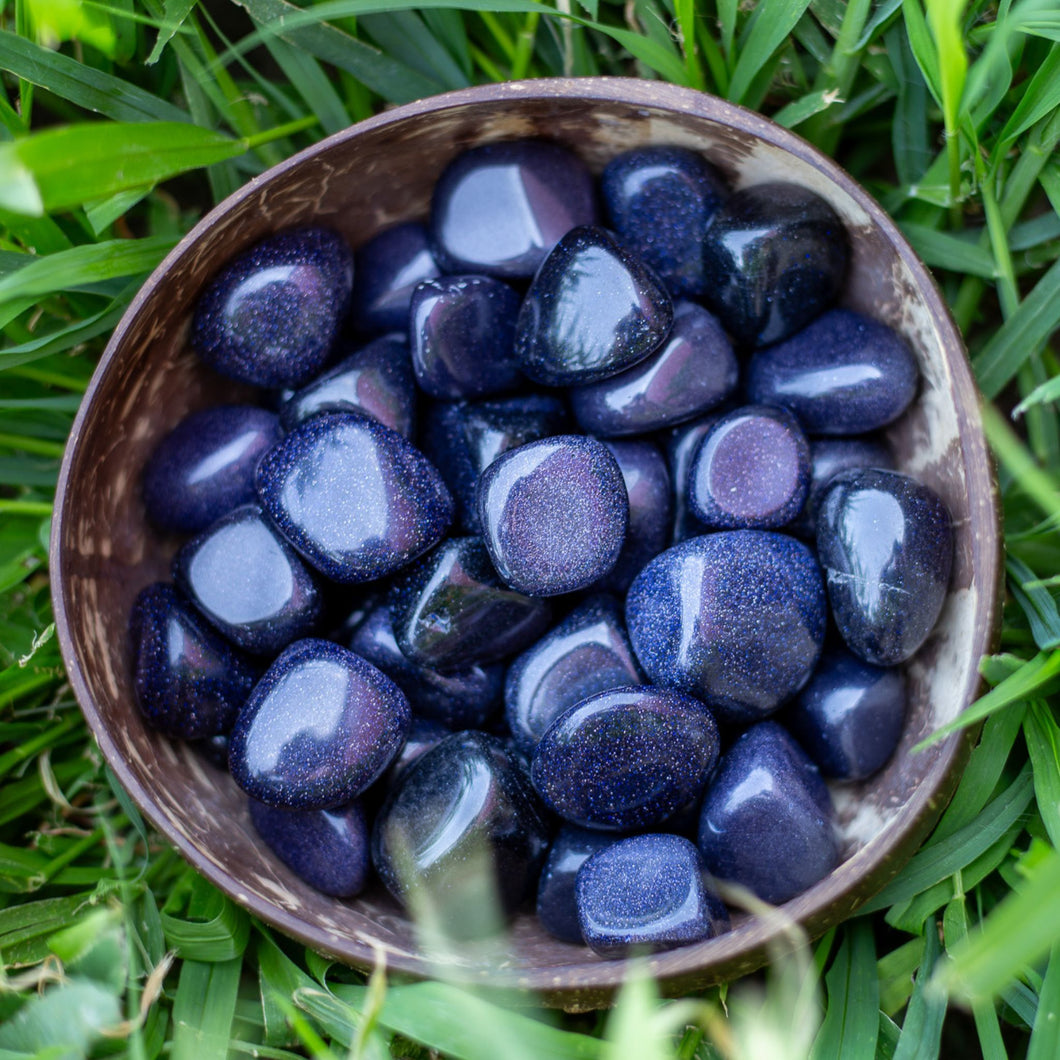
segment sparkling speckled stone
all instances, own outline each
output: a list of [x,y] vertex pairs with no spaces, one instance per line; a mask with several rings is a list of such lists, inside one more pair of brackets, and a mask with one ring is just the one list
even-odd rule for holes
[[459,938],[487,936],[500,928],[503,917],[514,911],[532,887],[546,852],[548,830],[541,807],[521,768],[496,738],[477,732],[454,733],[421,756],[404,772],[376,820],[373,836],[373,861],[380,878],[399,901],[410,903],[409,889],[419,889],[448,933]]
[[352,323],[358,331],[368,333],[407,329],[412,292],[417,284],[440,275],[440,269],[432,253],[426,226],[417,222],[407,222],[385,229],[359,247],[355,253],[355,275],[350,314]]
[[452,728],[480,728],[500,707],[503,692],[504,670],[502,665],[478,666],[443,673],[414,663],[403,654],[396,641],[389,604],[384,602],[374,608],[358,627],[349,642],[349,648],[388,675],[405,693],[414,715],[434,719]]
[[669,834],[650,834],[626,838],[591,856],[579,871],[576,882],[576,903],[582,935],[589,947],[602,956],[621,957],[631,952],[658,952],[712,938],[729,929],[729,917],[719,896],[711,889],[699,851],[687,838]]
[[656,275],[616,242],[606,229],[582,226],[567,233],[554,248],[534,278],[520,310],[516,326],[515,354],[523,372],[531,379],[549,386],[584,385],[618,374],[647,358],[665,340],[674,318],[671,298]]
[[249,814],[256,831],[270,849],[298,876],[322,893],[341,898],[354,897],[363,890],[370,865],[369,829],[363,808],[359,801],[331,810],[290,810],[271,806],[250,798]]
[[734,392],[738,382],[738,366],[732,347],[716,318],[700,306],[690,302],[679,302],[674,306],[673,324],[669,334],[656,351],[645,360],[624,372],[588,386],[574,388],[571,393],[572,408],[579,423],[586,431],[602,437],[616,437],[649,432],[690,419],[717,406]]
[[868,469],[844,472],[833,478],[817,509],[817,546],[835,622],[849,649],[867,662],[887,666],[907,660],[918,650],[933,629],[945,601],[953,559],[954,537],[951,516],[940,498],[930,488],[899,472]]
[[229,766],[234,780],[248,795],[270,805],[291,809],[329,809],[349,803],[379,777],[401,750],[410,722],[409,704],[399,688],[379,670],[341,646],[328,641],[309,639],[293,643],[274,661],[239,713],[230,738]]
[[776,528],[790,522],[803,510],[810,483],[810,450],[808,442],[795,417],[784,408],[754,404],[735,410],[721,417],[704,437],[693,458],[689,471],[689,501],[692,512],[707,527],[713,529]]
[[205,289],[195,308],[190,342],[205,362],[222,375],[263,387],[300,386],[315,376],[324,364],[340,324],[348,308],[353,280],[353,255],[341,236],[326,227],[288,230],[262,240],[230,262]]
[[672,690],[630,686],[604,691],[579,703],[558,717],[540,739],[532,760],[531,780],[547,806],[566,820],[580,826],[619,831],[643,828],[661,821],[689,802],[705,785],[717,759],[719,748],[718,730],[712,714],[698,699]]
[[881,428],[896,420],[915,398],[919,375],[915,356],[898,334],[886,325],[844,308],[827,312],[784,342],[756,352],[748,365],[747,392],[752,402],[785,406],[793,411],[808,434],[824,435],[860,434]]
[[254,474],[261,457],[283,437],[276,414],[252,406],[224,405],[195,412],[184,418],[158,445],[144,469],[143,496],[148,516],[159,529],[179,533],[198,533],[231,509],[255,499]]
[[321,595],[314,575],[264,515],[257,504],[238,507],[182,547],[173,561],[173,577],[211,624],[241,649],[257,655],[274,655],[286,645],[312,631],[322,613]]
[[391,598],[391,614],[396,642],[406,657],[420,665],[443,670],[455,670],[492,663],[527,647],[547,628],[550,616],[549,605],[501,584],[481,540],[475,537],[449,538],[396,582]]
[[423,754],[449,736],[454,731],[439,722],[414,715],[405,742],[400,753],[391,766],[388,774],[391,785],[403,771]]
[[846,780],[859,780],[869,777],[883,766],[894,752],[900,738],[906,710],[906,685],[904,672],[899,668],[881,668],[864,662],[841,648],[826,650],[810,683],[801,691],[783,717],[783,721],[825,776]]
[[195,741],[229,732],[258,675],[252,663],[214,631],[172,585],[157,582],[138,593],[130,618],[130,640],[132,648],[134,689],[139,709],[152,726],[169,735]]
[[815,766],[788,733],[775,722],[763,722],[746,731],[723,757],[703,802],[698,844],[709,871],[715,878],[747,887],[761,899],[776,906],[796,896],[826,876],[838,863],[838,851],[833,829],[833,815],[828,791]]
[[691,539],[658,555],[635,580],[626,599],[627,628],[639,662],[654,684],[683,690],[703,699],[723,720],[746,724],[768,715],[807,682],[819,658],[826,630],[826,601],[820,568],[808,547],[793,538],[766,530],[724,531]]
[[263,506],[285,536],[319,570],[336,582],[355,583],[381,578],[417,558],[443,537],[454,515],[451,497],[434,466],[399,434],[367,417],[348,413],[319,416],[294,430],[262,460],[257,473],[257,487]]
[[848,257],[848,239],[840,218],[826,201],[808,189],[794,184],[779,182],[750,186],[734,193],[713,216],[704,245],[706,284],[703,298],[738,344],[753,347],[779,342],[803,328],[834,303],[845,279]]
[[482,473],[478,486],[478,510],[488,554],[502,579],[513,588],[532,596],[555,596],[591,585],[613,568],[622,549],[628,524],[628,498],[618,462],[602,443],[586,436],[563,435],[533,442],[505,452]]
[[692,423],[675,428],[667,436],[666,449],[673,495],[673,543],[677,544],[687,539],[707,533],[707,529],[695,515],[691,508],[688,488],[692,461],[702,440],[720,417],[721,413],[709,415]]
[[447,273],[477,272],[502,278],[532,277],[550,249],[570,228],[596,222],[595,192],[591,175],[579,158],[560,145],[538,140],[518,140],[485,145],[463,152],[450,163],[436,184],[432,200],[430,226],[437,257]]
[[337,365],[291,396],[282,406],[280,412],[282,424],[288,431],[314,417],[325,413],[356,412],[369,416],[407,437],[412,436],[416,401],[415,381],[407,342],[401,334],[389,334],[376,339],[345,358]]
[[504,692],[505,710],[510,730],[518,745],[530,754],[554,720],[568,709],[584,699],[611,688],[641,683],[642,678],[625,631],[621,610],[613,598],[601,595],[588,600],[573,611],[569,616],[513,662],[508,671]]
[[601,189],[609,222],[623,243],[657,273],[675,297],[702,294],[705,286],[702,246],[710,219],[728,193],[723,177],[700,155],[688,149],[675,146],[645,146],[620,154],[608,163],[601,176]]
[[616,842],[615,833],[585,829],[570,825],[563,825],[551,843],[546,863],[539,880],[536,907],[537,916],[541,926],[555,938],[578,945],[584,943],[578,918],[575,896],[575,883],[579,870],[589,857]]
[[531,394],[527,396],[472,403],[435,403],[427,415],[424,447],[430,453],[454,498],[461,527],[469,533],[481,533],[477,507],[477,485],[480,474],[502,453],[537,439],[561,433],[568,427],[568,417],[561,400],[551,396]]

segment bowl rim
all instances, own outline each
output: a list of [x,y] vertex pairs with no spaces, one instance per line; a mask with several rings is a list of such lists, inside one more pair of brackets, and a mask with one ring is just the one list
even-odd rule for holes
[[[85,424],[126,335],[135,327],[144,303],[181,258],[220,219],[269,184],[350,139],[406,121],[470,105],[520,99],[586,101],[675,112],[733,128],[798,157],[834,183],[864,211],[914,277],[943,347],[954,390],[965,393],[974,430],[960,430],[962,464],[985,467],[989,488],[975,498],[985,533],[973,535],[971,564],[981,588],[972,647],[981,657],[995,649],[1000,633],[1003,574],[1000,505],[996,471],[978,417],[979,396],[961,337],[932,275],[876,200],[835,162],[797,134],[752,111],[704,92],[663,82],[619,77],[551,78],[475,86],[422,99],[381,112],[321,140],[253,178],[204,215],[152,272],[121,316],[94,371],[71,430],[58,477],[49,552],[54,619],[60,650],[72,689],[107,764],[143,814],[199,873],[254,915],[307,946],[354,966],[370,967],[376,958],[366,945],[364,960],[336,950],[334,939],[288,911],[245,892],[237,880],[170,826],[150,792],[136,779],[103,722],[80,665],[64,588],[66,568],[61,544],[70,495],[70,475]],[[717,954],[704,964],[695,945],[649,957],[648,968],[668,995],[741,976],[761,966],[784,940],[793,919],[812,937],[847,918],[896,876],[934,824],[952,793],[978,730],[974,728],[952,734],[941,743],[937,761],[887,827],[825,879],[786,905],[782,916],[754,918],[740,927],[738,945],[725,947],[725,935],[711,941]],[[606,1004],[628,974],[629,961],[577,961],[584,952],[572,947],[572,964],[525,970],[510,978],[493,968],[488,979],[470,973],[465,981],[534,990],[542,1002],[579,1010]],[[390,959],[390,966],[421,978],[441,974],[425,955],[412,962]],[[982,680],[974,673],[960,693],[969,704],[982,690]]]

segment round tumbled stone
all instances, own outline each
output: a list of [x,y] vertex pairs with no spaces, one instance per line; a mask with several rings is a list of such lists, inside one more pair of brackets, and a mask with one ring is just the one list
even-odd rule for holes
[[673,516],[672,539],[674,544],[705,533],[707,529],[691,509],[689,484],[691,464],[703,439],[720,417],[721,413],[714,413],[698,419],[691,423],[673,428],[668,434],[666,440],[666,452],[670,475],[673,498]]
[[412,292],[418,283],[440,276],[440,268],[431,251],[428,230],[420,222],[408,222],[386,228],[360,246],[355,253],[355,275],[350,314],[352,322],[358,331],[368,333],[407,329]]
[[589,857],[616,842],[615,833],[586,829],[565,823],[560,829],[551,843],[547,859],[539,880],[536,905],[536,912],[542,927],[554,937],[566,942],[580,945],[584,942],[579,922],[575,896],[575,885],[578,872]]

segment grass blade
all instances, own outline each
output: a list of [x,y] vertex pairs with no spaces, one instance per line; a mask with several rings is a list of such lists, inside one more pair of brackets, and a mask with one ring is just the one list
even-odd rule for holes
[[728,97],[733,102],[744,101],[755,77],[781,45],[809,6],[809,0],[762,0],[754,9],[754,21],[743,45],[729,86]]
[[1060,945],[1054,945],[1051,952],[1047,969],[1039,996],[1038,1011],[1034,1024],[1025,1060],[1053,1060],[1060,1055]]
[[898,1044],[894,1054],[894,1060],[928,1060],[939,1056],[942,1027],[946,1011],[946,999],[930,989],[930,982],[938,957],[940,948],[936,925],[932,920],[925,925],[925,944],[924,957],[918,973]]
[[879,1026],[880,994],[874,941],[870,921],[860,918],[848,927],[844,940],[825,978],[828,1006],[811,1055],[814,1060],[841,1060],[862,1056],[874,1056]]
[[1055,847],[1060,847],[1060,728],[1048,707],[1043,701],[1033,701],[1024,716],[1023,731],[1033,769],[1036,802],[1047,832]]

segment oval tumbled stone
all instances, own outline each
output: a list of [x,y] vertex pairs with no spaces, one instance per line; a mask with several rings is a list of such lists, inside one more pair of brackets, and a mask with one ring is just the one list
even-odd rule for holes
[[536,912],[542,927],[554,937],[566,942],[581,945],[584,941],[579,923],[575,895],[575,886],[578,872],[589,857],[617,841],[615,833],[586,829],[566,824],[559,829],[550,846],[546,863],[539,880],[536,905]]

